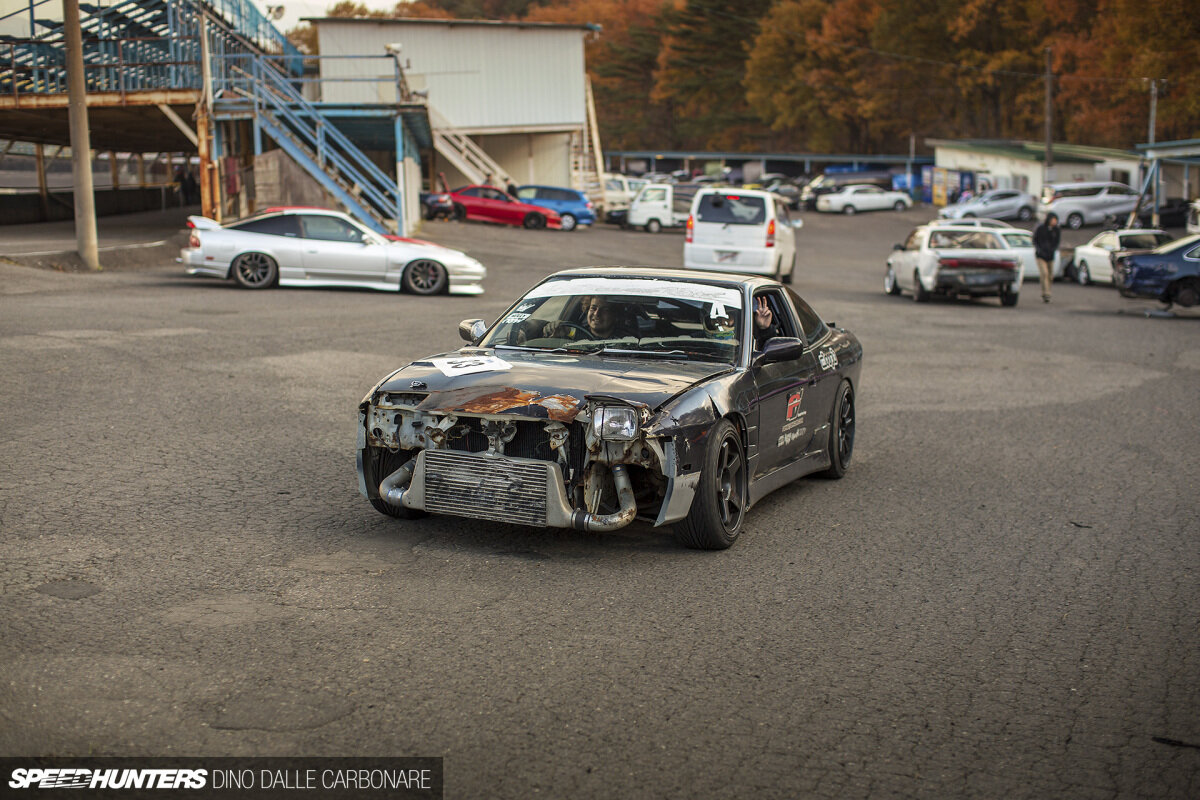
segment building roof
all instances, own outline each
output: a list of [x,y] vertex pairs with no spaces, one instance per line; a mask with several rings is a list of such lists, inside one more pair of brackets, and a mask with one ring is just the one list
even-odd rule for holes
[[437,19],[397,17],[302,17],[301,22],[320,23],[324,22],[353,23],[399,24],[424,26],[441,25],[453,27],[477,27],[575,30],[599,33],[603,28],[597,23],[583,23],[579,24],[542,22],[469,19]]
[[[960,140],[938,139],[926,139],[925,143],[929,146],[1002,156],[1018,159],[1039,162],[1045,162],[1045,143],[1019,140],[992,140],[974,139]],[[1141,156],[1135,152],[1111,148],[1105,148],[1059,143],[1053,143],[1053,157],[1056,162],[1065,163],[1098,163],[1114,160],[1139,160]]]

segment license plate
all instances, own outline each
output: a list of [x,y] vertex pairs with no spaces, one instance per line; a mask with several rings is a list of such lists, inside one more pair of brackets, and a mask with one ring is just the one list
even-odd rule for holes
[[736,261],[738,255],[738,251],[718,250],[715,252],[718,263],[724,263]]

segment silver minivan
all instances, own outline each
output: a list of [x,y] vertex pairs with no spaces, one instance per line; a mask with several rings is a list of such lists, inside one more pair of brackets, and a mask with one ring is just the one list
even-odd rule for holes
[[1138,192],[1125,184],[1112,182],[1077,182],[1073,183],[1047,184],[1043,189],[1038,209],[1038,219],[1044,219],[1050,213],[1054,213],[1063,226],[1076,230],[1088,224],[1102,224],[1109,216],[1118,217],[1132,212],[1137,204]]

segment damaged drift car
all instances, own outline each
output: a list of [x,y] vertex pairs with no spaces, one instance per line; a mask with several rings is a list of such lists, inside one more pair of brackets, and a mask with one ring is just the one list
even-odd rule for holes
[[562,271],[540,282],[489,327],[481,320],[465,320],[458,329],[470,347],[413,362],[389,375],[368,392],[359,406],[358,469],[360,491],[382,514],[411,520],[427,512],[511,523],[604,532],[620,529],[638,518],[657,526],[673,523],[681,543],[697,549],[724,549],[737,540],[746,512],[769,492],[814,471],[836,478],[845,474],[852,454],[862,347],[851,333],[824,322],[796,293],[770,279],[723,274],[612,267]]

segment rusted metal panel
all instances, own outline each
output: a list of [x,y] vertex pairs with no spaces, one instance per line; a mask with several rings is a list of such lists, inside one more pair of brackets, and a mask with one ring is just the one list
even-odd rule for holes
[[543,395],[536,391],[528,391],[510,387],[470,387],[432,394],[417,407],[419,411],[444,413],[457,412],[475,414],[522,414],[537,418],[544,418],[536,409],[544,410],[545,418],[560,422],[570,422],[584,409],[585,401],[567,394]]
[[[201,97],[201,91],[197,89],[165,89],[161,90],[127,92],[88,92],[87,103],[88,108],[99,107],[134,106],[168,104],[195,104]],[[59,94],[36,94],[0,95],[0,110],[19,109],[55,109],[68,107],[68,97],[66,93]]]

